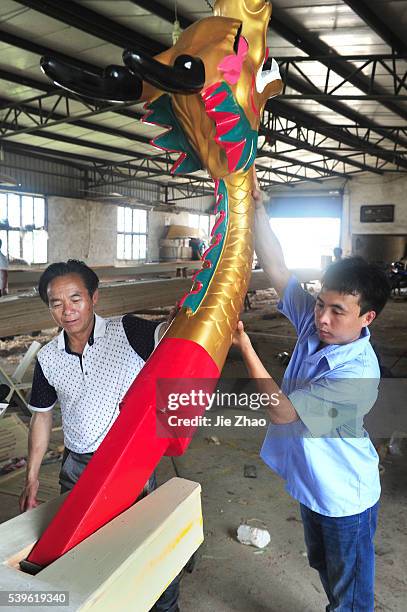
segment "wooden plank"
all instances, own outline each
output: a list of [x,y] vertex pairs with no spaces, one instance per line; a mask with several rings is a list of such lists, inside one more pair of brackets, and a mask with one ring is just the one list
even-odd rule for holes
[[[320,269],[296,268],[294,269],[290,269],[290,272],[301,282],[309,282],[319,280],[321,279],[322,273]],[[272,286],[263,270],[259,269],[253,271],[250,283],[249,290],[259,290],[271,288]]]
[[[181,260],[180,261],[142,264],[134,266],[92,266],[101,281],[119,278],[130,278],[153,275],[168,274],[175,277],[177,268],[186,268],[191,271],[199,268],[199,261]],[[45,268],[32,270],[28,269],[9,269],[8,284],[10,290],[37,287],[41,275]]]
[[[149,308],[172,305],[191,287],[191,280],[182,278],[109,284],[101,286],[99,290],[100,297],[97,312],[102,316],[110,316],[119,315],[143,308]],[[23,296],[6,296],[0,300],[0,337],[22,334],[49,328],[55,325],[47,308],[37,294],[27,294]]]
[[[37,496],[37,500],[41,502],[46,502],[58,496],[60,491],[60,487],[58,481],[58,474],[60,467],[60,463],[53,463],[42,466],[41,471],[40,484]],[[24,467],[7,474],[0,477],[0,493],[10,495],[18,498],[20,496],[25,484],[25,476],[26,468]],[[22,454],[26,456],[27,450],[27,435],[26,433],[25,450]]]
[[[122,282],[102,284],[99,290],[100,296],[97,312],[102,316],[115,316],[142,309],[169,306],[174,305],[191,287],[191,279],[179,278],[172,279],[161,279],[145,281]],[[36,294],[27,294],[18,296],[6,296],[0,300],[0,338],[2,337],[21,334],[48,328],[53,326],[53,322],[47,308]],[[270,287],[270,283],[262,270],[255,270],[252,275],[249,290],[266,289]],[[322,271],[314,269],[296,269],[292,271],[301,282],[319,279]]]
[[24,457],[27,453],[28,428],[16,414],[14,413],[4,416],[0,421],[0,465],[10,459],[17,457]]
[[[144,499],[136,504],[33,577],[18,570],[18,562],[26,557],[32,544],[37,540],[56,511],[63,497],[53,500],[0,525],[0,584],[13,591],[28,591],[52,590],[69,591],[70,602],[62,608],[68,612],[75,610],[98,612],[109,610],[136,610],[140,612],[147,612],[201,544],[203,540],[202,516],[199,484],[181,478],[173,478]],[[48,612],[49,607],[35,606],[37,611]]]

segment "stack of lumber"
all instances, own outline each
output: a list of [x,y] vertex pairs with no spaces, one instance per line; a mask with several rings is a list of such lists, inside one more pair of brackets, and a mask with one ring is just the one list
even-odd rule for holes
[[[143,281],[123,282],[101,285],[99,292],[99,301],[96,311],[102,316],[113,316],[149,308],[154,308],[173,305],[191,288],[191,279],[185,278],[174,278]],[[29,333],[52,327],[53,322],[47,307],[41,301],[37,293],[2,297],[0,301],[0,337]],[[269,289],[270,283],[262,270],[255,270],[252,275],[249,290]],[[292,270],[301,282],[319,279],[322,272],[318,270],[307,270]]]
[[[131,279],[153,275],[167,274],[170,276],[175,276],[177,268],[186,268],[189,270],[193,270],[199,267],[199,261],[180,261],[157,263],[149,263],[132,266],[91,266],[98,275],[100,280]],[[8,285],[11,293],[24,288],[29,289],[36,286],[44,269],[9,269]]]
[[[291,269],[290,272],[297,278],[300,283],[310,283],[313,281],[317,281],[321,279],[322,273],[320,269],[306,268],[300,268],[296,269]],[[251,280],[250,282],[249,291],[262,290],[266,289],[271,288],[271,284],[263,270],[253,270]]]
[[[143,309],[171,305],[175,304],[191,286],[191,280],[184,278],[120,283],[102,285],[99,289],[99,301],[96,311],[102,316],[112,316]],[[55,325],[47,307],[41,300],[37,293],[2,297],[0,303],[0,337],[29,333],[49,328]]]

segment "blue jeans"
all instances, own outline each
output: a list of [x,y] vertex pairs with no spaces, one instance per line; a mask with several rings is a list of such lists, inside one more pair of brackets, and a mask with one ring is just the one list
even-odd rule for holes
[[379,503],[359,514],[343,517],[330,517],[319,514],[300,504],[309,563],[311,567],[317,570],[329,601],[326,612],[374,612],[374,572],[375,566],[374,539],[377,523]]

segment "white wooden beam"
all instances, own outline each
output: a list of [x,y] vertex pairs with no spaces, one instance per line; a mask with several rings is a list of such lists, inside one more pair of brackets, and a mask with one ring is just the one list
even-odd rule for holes
[[[63,498],[53,500],[0,525],[0,591],[69,591],[69,605],[57,609],[69,612],[74,610],[98,612],[113,610],[117,612],[147,612],[201,544],[203,540],[203,531],[200,492],[200,484],[179,478],[173,478],[92,535],[66,554],[34,576],[22,572],[18,565],[20,560],[24,559],[55,513]],[[35,606],[36,611],[49,612],[49,607]]]

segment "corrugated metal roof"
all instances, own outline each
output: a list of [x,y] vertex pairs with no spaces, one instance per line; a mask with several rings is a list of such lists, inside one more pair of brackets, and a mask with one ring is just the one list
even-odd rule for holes
[[[338,0],[275,0],[268,38],[271,53],[282,65],[286,86],[283,95],[271,102],[265,115],[264,130],[266,137],[257,159],[263,170],[259,174],[265,185],[291,183],[307,180],[335,179],[366,171],[381,172],[407,172],[407,54],[393,48],[388,37],[398,37],[403,52],[407,18],[407,3],[390,0],[372,0],[358,3],[358,15],[352,8],[352,3]],[[160,184],[176,184],[176,179],[169,176],[170,159],[149,145],[147,140],[159,134],[161,129],[140,123],[142,105],[96,106],[67,93],[57,92],[40,70],[39,61],[41,53],[62,53],[76,61],[99,68],[114,63],[120,64],[124,43],[162,48],[170,45],[175,14],[173,1],[89,0],[61,3],[56,0],[3,0],[0,4],[0,88],[3,147],[27,155],[36,151],[51,157],[66,154],[67,161],[80,163],[85,169],[96,162],[106,161],[106,166],[127,162],[135,168],[135,182],[147,178]],[[178,14],[184,24],[210,15],[212,0],[178,0]],[[137,170],[144,160],[154,160],[154,166],[146,164],[144,173]],[[86,9],[94,12],[94,21],[80,12]],[[105,20],[103,28],[98,28],[101,18]]]

